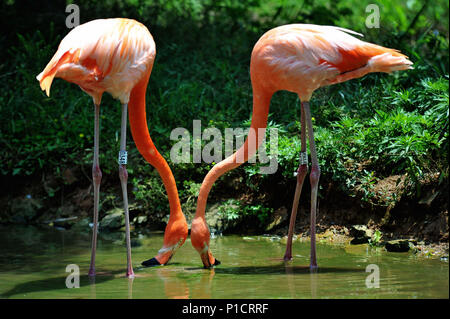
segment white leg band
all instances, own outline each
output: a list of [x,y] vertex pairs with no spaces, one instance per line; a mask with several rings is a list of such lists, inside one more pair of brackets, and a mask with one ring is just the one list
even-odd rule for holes
[[118,164],[121,165],[126,165],[127,163],[127,151],[119,151]]
[[300,165],[307,165],[308,163],[308,157],[307,152],[301,152],[300,155]]

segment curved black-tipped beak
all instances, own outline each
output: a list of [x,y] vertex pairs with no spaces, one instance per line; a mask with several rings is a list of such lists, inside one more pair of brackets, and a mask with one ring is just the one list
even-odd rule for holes
[[204,265],[204,269],[209,269],[213,267],[213,266],[217,266],[221,264],[221,262],[217,259],[216,258],[214,264],[210,264],[208,261],[209,266]]
[[143,266],[148,267],[160,266],[161,265],[156,258],[151,258],[151,259],[144,261],[141,263]]

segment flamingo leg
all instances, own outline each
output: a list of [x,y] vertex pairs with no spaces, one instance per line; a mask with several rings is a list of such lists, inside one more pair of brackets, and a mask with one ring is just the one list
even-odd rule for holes
[[100,105],[95,103],[94,137],[94,156],[93,161],[92,174],[94,190],[94,205],[93,228],[91,250],[91,259],[89,271],[89,276],[95,276],[95,261],[97,241],[98,225],[99,194],[100,186],[102,175],[99,164],[99,134],[100,130],[99,125],[99,117]]
[[131,254],[130,226],[129,219],[128,199],[127,192],[127,186],[128,174],[126,168],[127,161],[126,142],[127,116],[127,103],[123,104],[122,105],[121,134],[120,138],[119,165],[119,176],[120,178],[123,197],[125,216],[126,235],[127,257],[127,269],[126,276],[129,278],[134,278],[134,274],[132,265]]
[[306,133],[305,114],[303,102],[301,104],[301,146],[300,159],[299,166],[297,172],[297,180],[293,203],[292,208],[289,227],[288,236],[286,247],[286,251],[284,256],[284,260],[287,261],[292,259],[292,242],[298,206],[303,184],[308,170],[307,158],[306,147]]
[[317,154],[315,146],[313,130],[311,115],[310,109],[309,102],[303,102],[306,119],[307,129],[308,133],[310,150],[311,156],[311,170],[310,174],[311,192],[311,224],[310,233],[311,241],[310,264],[310,269],[317,269],[316,252],[316,215],[317,199],[318,187],[320,175],[320,169],[318,163]]

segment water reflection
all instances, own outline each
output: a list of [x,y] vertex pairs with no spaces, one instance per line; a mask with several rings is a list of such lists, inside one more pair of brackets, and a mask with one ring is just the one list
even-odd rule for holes
[[[418,259],[411,254],[391,254],[381,250],[375,251],[362,247],[342,247],[330,245],[317,245],[321,258],[318,270],[311,273],[307,256],[309,249],[308,243],[296,245],[297,251],[293,261],[285,262],[272,258],[282,255],[285,246],[275,242],[259,240],[245,241],[239,236],[218,237],[210,242],[222,263],[219,267],[208,270],[202,268],[196,251],[187,244],[180,250],[173,262],[166,266],[151,268],[135,268],[136,278],[128,279],[124,275],[126,261],[125,247],[122,238],[117,239],[112,235],[99,238],[98,265],[99,271],[95,279],[87,276],[90,246],[85,236],[63,231],[22,228],[14,229],[0,228],[0,298],[160,298],[183,299],[236,298],[442,298],[448,298],[448,262]],[[133,249],[133,258],[138,261],[147,259],[149,252],[157,250],[163,241],[163,234],[152,235],[142,237],[142,245]],[[365,282],[367,275],[365,268],[370,262],[380,266],[380,289],[367,289]],[[67,289],[64,283],[68,274],[65,270],[68,264],[80,265],[80,289]]]
[[318,272],[316,268],[315,270],[311,270],[310,279],[310,283],[311,297],[312,299],[316,299],[317,297],[317,289],[319,277],[318,276]]
[[[285,269],[288,289],[290,293],[290,297],[293,299],[299,298],[296,293],[295,276],[295,268],[289,262],[285,262]],[[310,296],[313,300],[317,298],[317,287],[319,278],[317,274],[318,274],[318,268],[312,269],[308,267],[301,267],[302,272],[306,273],[309,269],[309,279],[310,277],[309,284]]]
[[195,272],[194,276],[188,271],[180,271],[180,269],[172,268],[168,266],[157,268],[156,273],[163,282],[164,284],[164,291],[167,298],[172,299],[207,299],[211,298],[211,288],[216,269],[203,269]]
[[165,266],[161,266],[156,269],[156,273],[158,276],[158,278],[162,280],[164,284],[164,290],[166,298],[175,299],[189,299],[189,289],[185,279],[178,277],[176,272],[174,272],[176,269]]
[[90,296],[89,294],[90,299],[96,299],[96,292],[95,277],[93,276],[88,276],[89,280]]
[[[89,298],[92,299],[97,299],[97,283],[101,283],[105,281],[104,275],[99,275],[95,276],[85,276],[83,277],[88,277],[89,287]],[[133,283],[135,278],[125,278],[124,276],[120,276],[118,277],[127,280],[127,298],[129,299],[133,299]]]
[[135,278],[128,278],[128,299],[133,299],[133,282]]
[[198,284],[192,285],[195,286],[191,289],[192,291],[191,298],[200,299],[208,299],[212,297],[212,295],[211,295],[213,279],[215,275],[215,269],[211,269],[209,270],[203,270],[201,273],[200,279],[200,283]]

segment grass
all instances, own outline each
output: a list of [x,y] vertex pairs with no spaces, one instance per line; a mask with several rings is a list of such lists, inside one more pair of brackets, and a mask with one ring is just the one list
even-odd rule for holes
[[[170,163],[170,148],[175,142],[169,139],[171,129],[182,126],[192,132],[192,119],[202,120],[203,128],[216,127],[223,131],[227,127],[248,127],[252,108],[252,95],[249,74],[249,61],[253,45],[263,32],[277,25],[296,22],[340,25],[366,34],[365,40],[400,49],[411,57],[416,69],[391,75],[372,74],[364,78],[317,90],[311,103],[322,181],[331,181],[350,196],[355,196],[357,189],[365,191],[361,198],[369,203],[373,197],[373,183],[392,175],[407,175],[409,192],[419,194],[422,183],[430,174],[439,174],[441,183],[448,180],[448,3],[441,1],[433,3],[419,1],[381,2],[382,28],[378,30],[364,28],[366,2],[340,1],[335,4],[324,0],[318,1],[174,1],[156,2],[130,1],[106,1],[101,5],[78,1],[84,15],[83,21],[106,16],[129,16],[144,22],[153,34],[157,45],[157,56],[147,92],[147,112],[150,133],[156,145],[173,170],[185,211],[192,212],[199,186],[212,164]],[[57,22],[35,24],[31,14],[29,26],[13,39],[2,54],[7,62],[0,64],[0,112],[1,174],[4,179],[52,175],[62,184],[64,169],[78,167],[89,173],[92,161],[93,129],[93,107],[91,99],[74,85],[58,79],[54,81],[50,97],[46,97],[35,78],[50,59],[67,30]],[[271,202],[258,202],[258,193],[271,190],[262,186],[271,183],[293,183],[300,148],[299,101],[295,95],[287,92],[277,92],[272,99],[269,126],[279,128],[279,172],[274,175],[257,175],[258,164],[246,164],[222,178],[212,192],[212,196],[222,197],[220,189],[236,178],[242,180],[243,191],[254,195],[238,204],[240,213],[261,215],[263,221]],[[168,204],[158,174],[141,157],[130,138],[128,142],[130,176],[132,180],[134,201],[141,211],[163,216],[168,213]],[[104,95],[101,111],[100,164],[105,175],[117,173],[116,157],[119,147],[120,105],[108,95]],[[46,193],[50,198],[59,190],[55,189]],[[234,218],[235,211],[231,209],[228,217]]]

